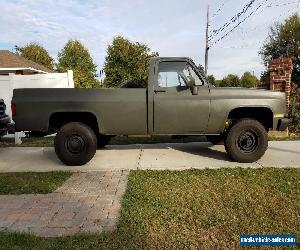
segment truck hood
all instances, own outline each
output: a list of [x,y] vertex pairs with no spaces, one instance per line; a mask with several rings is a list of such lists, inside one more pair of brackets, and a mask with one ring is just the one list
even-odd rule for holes
[[212,95],[221,96],[225,96],[233,98],[237,98],[258,99],[278,99],[285,100],[285,93],[281,92],[272,91],[263,89],[244,88],[228,87],[212,87],[210,91]]

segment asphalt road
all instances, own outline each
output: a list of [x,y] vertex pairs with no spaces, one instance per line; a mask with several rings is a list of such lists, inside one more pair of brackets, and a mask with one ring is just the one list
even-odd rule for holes
[[159,169],[180,170],[193,168],[197,169],[231,167],[251,167],[255,168],[260,167],[300,167],[300,141],[273,141],[269,143],[269,148],[263,158],[256,162],[251,164],[244,164],[233,162],[229,159],[222,145],[218,145],[214,146],[209,143],[162,144],[140,145],[108,146],[102,150],[98,150],[91,162],[84,166],[78,167],[69,167],[62,164],[57,158],[53,148],[13,147],[15,148],[0,148],[0,172],[15,172],[34,171],[38,172],[63,170],[80,171],[115,170],[142,169]]

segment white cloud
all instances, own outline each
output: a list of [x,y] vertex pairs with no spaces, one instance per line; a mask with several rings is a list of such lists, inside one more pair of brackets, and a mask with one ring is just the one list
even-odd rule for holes
[[[36,41],[42,44],[50,51],[51,55],[56,56],[68,39],[73,38],[81,40],[91,52],[97,64],[101,67],[104,61],[107,46],[114,36],[121,34],[133,40],[146,43],[155,51],[159,52],[163,56],[188,56],[194,59],[196,63],[203,63],[204,53],[206,7],[209,0],[200,1],[196,0],[177,1],[165,0],[126,0],[122,1],[116,0],[91,0],[87,1],[81,0],[0,0],[0,28],[1,32],[0,45],[23,45],[32,41]],[[281,21],[293,12],[297,6],[292,4],[287,6],[268,8],[252,17],[228,37],[211,49],[209,61],[209,72],[220,78],[229,73],[235,73],[240,74],[245,71],[254,71],[258,76],[263,68],[258,51],[267,34],[269,26],[276,21]],[[223,2],[225,3],[220,14],[211,21],[212,28],[217,28],[237,13],[248,0],[221,0],[210,1],[213,14]],[[282,0],[268,0],[277,3],[282,3]],[[256,0],[260,2],[265,0]]]

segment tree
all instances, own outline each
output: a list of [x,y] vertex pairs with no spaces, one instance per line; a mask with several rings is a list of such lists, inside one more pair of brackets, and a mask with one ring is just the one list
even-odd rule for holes
[[96,71],[96,67],[90,54],[88,50],[77,40],[69,40],[64,47],[58,54],[58,61],[57,68],[59,72],[64,72],[68,70],[73,70],[74,76],[75,87],[80,88],[94,88],[99,87],[99,83],[97,79],[95,79]]
[[298,13],[288,18],[284,23],[280,24],[276,24],[270,28],[270,32],[268,37],[260,52],[259,52],[262,56],[262,58],[266,66],[267,66],[270,60],[274,58],[278,58],[281,56],[287,56],[292,58],[293,62],[294,68],[292,76],[292,81],[300,86],[300,19]]
[[240,79],[237,75],[231,74],[227,75],[229,76],[224,77],[220,83],[219,87],[240,87],[241,85]]
[[203,66],[204,65],[199,64],[197,67],[199,70],[200,71],[204,74],[205,74],[205,70]]
[[241,78],[241,86],[243,87],[250,88],[257,87],[257,86],[259,83],[259,81],[257,77],[253,75],[249,72],[245,72]]
[[42,46],[37,43],[36,43],[33,42],[28,44],[23,47],[17,46],[15,46],[15,51],[16,49],[17,54],[27,59],[37,63],[44,66],[49,69],[53,70],[54,68],[54,60],[49,54],[47,50]]
[[148,69],[149,61],[151,57],[158,56],[158,53],[151,52],[150,48],[146,45],[141,43],[136,42],[132,42],[125,38],[121,36],[116,36],[113,41],[107,48],[107,54],[104,67],[105,75],[104,85],[107,87],[147,87]]
[[269,83],[270,79],[270,75],[268,71],[263,71],[261,74],[260,78],[260,82],[264,85],[267,85]]
[[208,75],[207,78],[208,82],[211,84],[216,86],[216,80],[214,76],[215,75]]
[[291,112],[292,122],[289,127],[291,133],[300,133],[300,89],[294,88],[292,88],[291,93],[291,105],[290,110]]

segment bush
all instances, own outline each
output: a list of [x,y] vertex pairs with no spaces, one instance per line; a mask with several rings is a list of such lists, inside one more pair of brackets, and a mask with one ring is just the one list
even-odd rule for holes
[[291,111],[293,121],[291,125],[289,127],[290,132],[295,133],[300,133],[300,88],[294,88],[291,93],[291,108],[290,113]]

